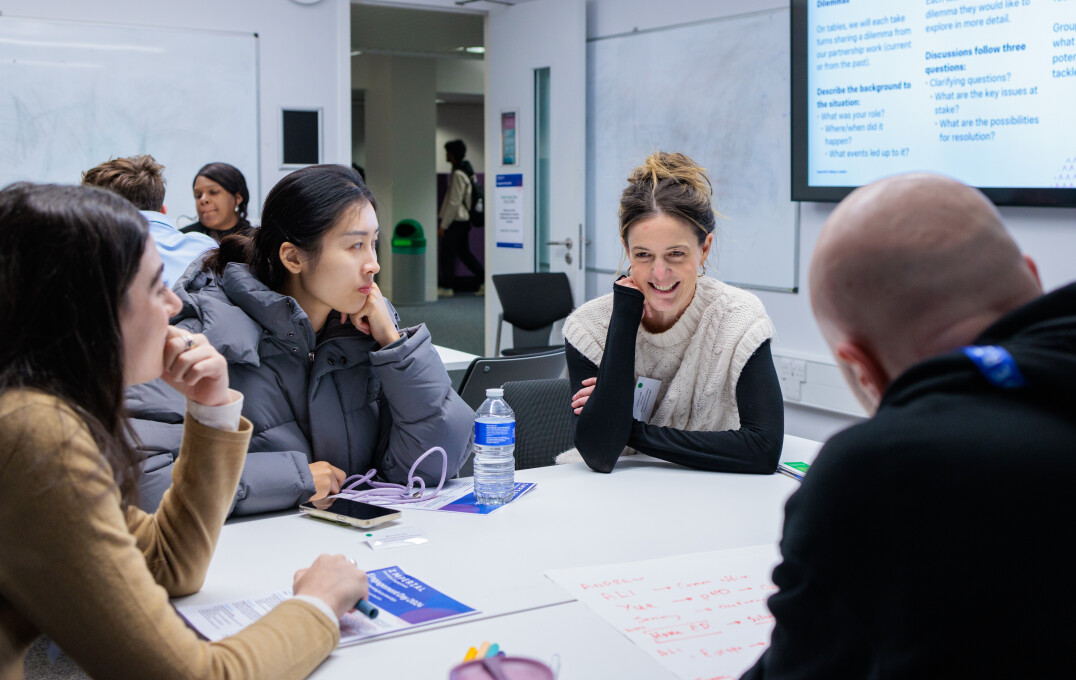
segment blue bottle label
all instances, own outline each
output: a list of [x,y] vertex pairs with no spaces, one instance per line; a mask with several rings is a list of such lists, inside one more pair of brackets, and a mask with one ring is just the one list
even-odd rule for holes
[[474,426],[475,444],[485,446],[503,446],[514,445],[515,439],[515,422],[491,423],[475,422]]

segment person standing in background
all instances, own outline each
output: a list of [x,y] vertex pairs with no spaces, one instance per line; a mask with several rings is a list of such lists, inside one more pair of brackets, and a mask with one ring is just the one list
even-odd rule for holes
[[[441,239],[439,256],[440,276],[438,295],[444,297],[454,295],[456,278],[455,270],[457,257],[480,281],[484,281],[484,268],[469,248],[469,232],[471,227],[470,208],[473,196],[473,166],[465,158],[467,145],[459,139],[445,143],[446,161],[453,166],[449,187],[439,212],[439,222],[438,235]],[[484,294],[484,283],[479,286],[476,295]]]
[[198,172],[193,183],[193,191],[199,221],[182,228],[183,233],[197,232],[211,236],[218,243],[227,236],[234,234],[249,234],[253,228],[247,219],[247,210],[250,198],[245,178],[241,171],[229,164],[221,162],[213,162],[202,167]]
[[132,203],[149,222],[149,232],[153,239],[164,266],[163,278],[169,286],[178,280],[190,263],[218,244],[210,237],[201,233],[184,234],[177,229],[171,219],[167,217],[164,202],[165,193],[164,166],[160,164],[150,155],[137,155],[131,157],[112,159],[83,173],[82,184],[104,188],[118,194]]

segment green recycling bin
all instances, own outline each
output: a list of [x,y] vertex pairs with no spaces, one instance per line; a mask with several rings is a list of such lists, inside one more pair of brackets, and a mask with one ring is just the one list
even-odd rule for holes
[[425,302],[425,275],[426,241],[422,225],[414,219],[405,219],[398,222],[394,227],[391,243],[393,258],[393,287],[392,302],[400,305],[416,304]]

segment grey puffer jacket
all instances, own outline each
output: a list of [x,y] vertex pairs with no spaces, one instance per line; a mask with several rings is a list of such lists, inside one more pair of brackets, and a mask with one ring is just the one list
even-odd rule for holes
[[[290,508],[315,493],[309,463],[324,460],[352,475],[376,468],[381,479],[402,484],[415,460],[433,446],[442,446],[448,454],[448,476],[454,475],[469,456],[473,414],[454,389],[424,325],[401,329],[401,339],[384,348],[333,313],[317,338],[306,314],[293,298],[271,291],[239,263],[228,264],[222,277],[201,270],[194,262],[174,288],[184,305],[172,323],[191,332],[202,333],[228,359],[230,386],[244,394],[243,414],[254,424],[254,433],[233,507],[234,515],[246,515]],[[180,447],[185,401],[180,394],[159,380],[127,389],[127,409],[146,456],[139,505],[154,510],[171,482],[171,465]],[[417,472],[430,484],[440,479],[442,459],[436,453],[423,461]]]

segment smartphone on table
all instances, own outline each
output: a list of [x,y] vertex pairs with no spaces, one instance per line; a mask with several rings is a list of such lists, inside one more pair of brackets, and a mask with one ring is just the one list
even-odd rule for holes
[[298,510],[313,517],[362,528],[367,528],[400,518],[401,514],[399,510],[342,498],[336,498],[329,501],[308,502],[300,505]]

